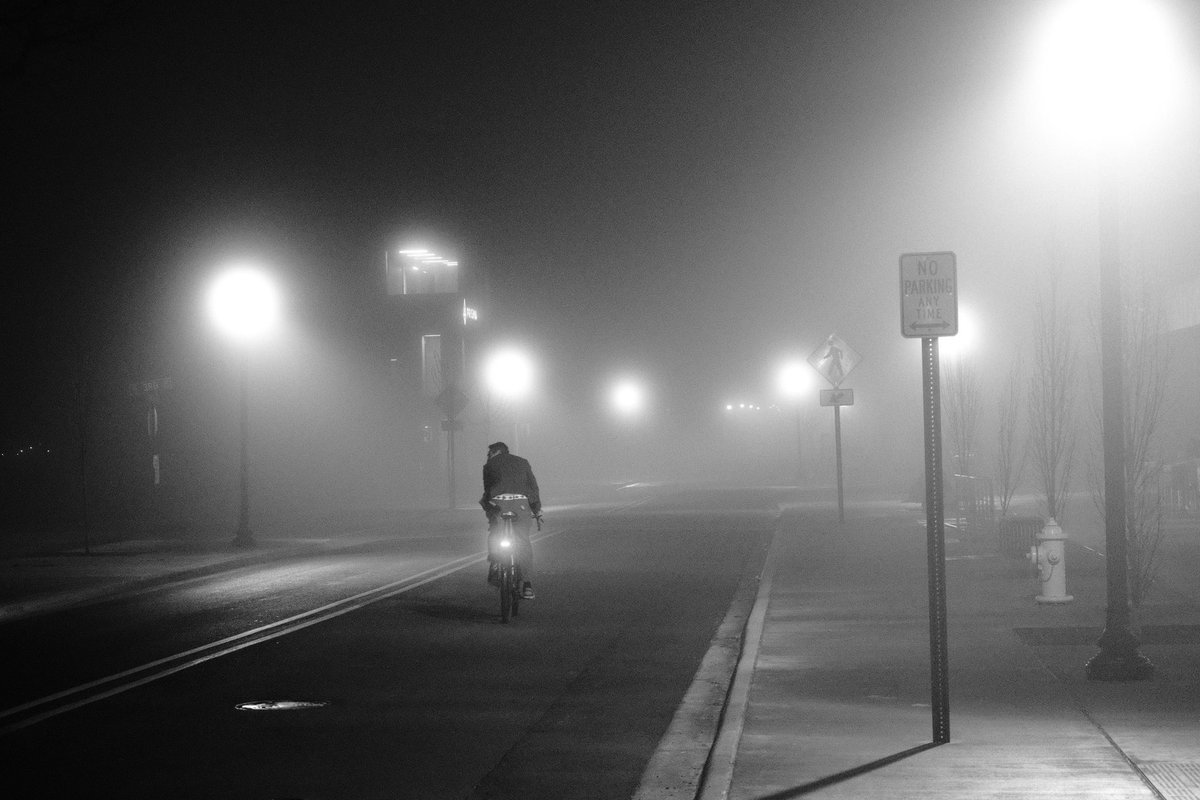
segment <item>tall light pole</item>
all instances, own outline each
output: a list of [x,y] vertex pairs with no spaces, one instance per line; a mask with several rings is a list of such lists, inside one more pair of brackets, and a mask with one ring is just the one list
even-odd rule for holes
[[803,398],[810,393],[814,383],[810,366],[802,358],[784,363],[778,370],[777,381],[779,392],[796,406],[796,443],[797,477],[798,486],[804,483],[804,462],[803,458],[804,420],[805,409],[803,405]]
[[253,267],[237,266],[228,269],[219,275],[211,285],[207,299],[210,316],[217,329],[240,348],[239,426],[240,430],[239,514],[233,544],[238,547],[252,547],[255,543],[249,523],[250,510],[248,385],[249,381],[249,358],[252,345],[269,335],[277,325],[280,311],[280,299],[276,286],[265,273]]
[[[533,391],[536,372],[533,360],[526,352],[515,347],[506,347],[491,354],[484,366],[484,385],[488,388],[491,398],[514,405],[526,399]],[[513,427],[514,439],[511,445],[513,452],[520,452],[520,422],[514,414]]]
[[613,411],[621,417],[627,420],[631,420],[641,416],[646,407],[646,393],[642,384],[632,379],[622,379],[611,388],[610,401]]
[[1121,148],[1143,138],[1178,100],[1181,73],[1173,25],[1155,0],[1068,0],[1055,8],[1042,29],[1035,78],[1047,118],[1057,120],[1060,135],[1097,144],[1102,412],[1107,606],[1105,628],[1097,644],[1100,649],[1086,665],[1087,676],[1094,680],[1147,680],[1154,667],[1138,650],[1139,643],[1132,630],[1128,575],[1126,437],[1120,259],[1118,156]]
[[646,466],[644,461],[645,449],[639,444],[647,433],[646,422],[650,401],[645,383],[640,379],[631,375],[614,379],[608,390],[608,408],[613,420],[609,445],[614,465],[624,473],[620,480],[637,480],[636,472],[645,472]]

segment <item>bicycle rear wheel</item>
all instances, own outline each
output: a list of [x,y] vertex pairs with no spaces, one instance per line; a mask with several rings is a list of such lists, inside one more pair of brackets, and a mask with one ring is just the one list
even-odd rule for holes
[[513,567],[508,564],[503,564],[500,569],[500,600],[501,622],[508,623],[514,611],[514,602],[513,604],[515,579]]

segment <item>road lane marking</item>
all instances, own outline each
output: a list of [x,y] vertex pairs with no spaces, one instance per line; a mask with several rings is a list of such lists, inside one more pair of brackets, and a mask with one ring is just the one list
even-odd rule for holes
[[[0,711],[0,721],[13,719],[0,727],[0,736],[6,735],[59,715],[169,676],[214,659],[290,634],[319,623],[362,608],[368,605],[414,589],[486,560],[487,550],[464,556],[395,581],[281,620],[150,662]],[[534,533],[530,538],[534,543],[570,531],[569,527],[559,530]]]

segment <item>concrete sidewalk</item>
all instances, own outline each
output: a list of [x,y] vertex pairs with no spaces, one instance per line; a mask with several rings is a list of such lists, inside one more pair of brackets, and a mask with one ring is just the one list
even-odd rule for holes
[[711,762],[702,797],[767,800],[806,796],[837,798],[1200,798],[1200,608],[1193,597],[1167,590],[1155,596],[1141,609],[1142,651],[1157,666],[1154,680],[1135,683],[1088,682],[1083,671],[1106,616],[1104,561],[1096,552],[1070,545],[1067,552],[1068,586],[1076,601],[1061,605],[1037,605],[1039,585],[1030,563],[992,554],[982,545],[950,541],[947,546],[950,743],[934,746],[930,704],[928,596],[925,531],[916,514],[898,509],[872,511],[853,508],[842,527],[832,517],[814,526],[785,515],[764,575],[769,597],[758,642],[747,642],[754,660],[743,707],[726,709],[725,725],[741,725],[729,771]]

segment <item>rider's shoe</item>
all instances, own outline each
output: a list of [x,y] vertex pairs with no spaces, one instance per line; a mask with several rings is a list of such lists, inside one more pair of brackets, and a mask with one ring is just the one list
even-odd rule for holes
[[531,600],[535,598],[535,594],[531,583],[526,580],[522,592],[522,599]]
[[487,580],[488,584],[496,586],[500,585],[500,576],[499,565],[495,563],[490,563],[488,573]]

